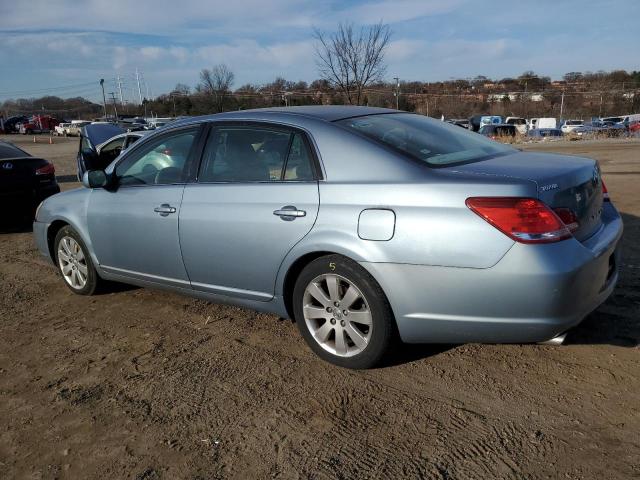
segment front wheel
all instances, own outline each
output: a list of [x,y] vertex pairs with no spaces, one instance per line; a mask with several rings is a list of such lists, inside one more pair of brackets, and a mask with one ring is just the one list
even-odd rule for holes
[[68,288],[73,292],[80,295],[92,295],[95,291],[99,283],[100,279],[92,263],[90,255],[86,246],[75,230],[69,226],[65,226],[57,233],[54,244],[55,248],[55,260]]
[[295,285],[293,298],[296,323],[309,346],[322,358],[332,363],[346,368],[359,369],[370,368],[378,364],[391,345],[394,333],[394,320],[391,308],[382,289],[371,275],[357,263],[340,255],[329,255],[313,261],[303,269]]

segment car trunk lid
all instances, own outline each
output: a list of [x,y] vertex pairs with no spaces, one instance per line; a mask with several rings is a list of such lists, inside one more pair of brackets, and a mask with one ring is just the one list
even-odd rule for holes
[[585,158],[543,153],[518,152],[452,168],[460,173],[499,176],[533,181],[537,186],[538,198],[554,209],[568,209],[574,213],[579,224],[572,234],[579,240],[586,240],[600,227],[603,197],[599,168],[595,160]]

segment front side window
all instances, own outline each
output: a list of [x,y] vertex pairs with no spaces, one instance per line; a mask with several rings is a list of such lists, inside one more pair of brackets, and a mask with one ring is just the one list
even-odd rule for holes
[[199,182],[263,182],[289,180],[313,180],[313,176],[308,149],[301,134],[261,127],[220,127],[213,130],[208,139],[199,176]]
[[193,129],[182,130],[168,135],[164,135],[147,143],[140,149],[134,152],[115,168],[120,185],[156,185],[180,183],[185,181],[187,161],[197,133],[197,128]]
[[442,166],[475,161],[500,154],[514,152],[513,148],[490,140],[481,135],[468,131],[441,121],[435,120],[421,115],[405,113],[373,115],[351,118],[337,122],[352,131],[363,135],[373,140],[433,166]]

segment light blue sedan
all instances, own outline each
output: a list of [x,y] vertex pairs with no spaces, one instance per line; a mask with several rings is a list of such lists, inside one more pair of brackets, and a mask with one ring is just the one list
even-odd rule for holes
[[378,108],[317,106],[235,112],[182,120],[142,138],[103,171],[85,172],[82,188],[52,196],[39,206],[33,231],[39,249],[56,264],[66,285],[76,294],[91,295],[105,279],[170,290],[216,302],[230,303],[295,319],[305,340],[320,357],[347,368],[368,368],[378,363],[396,339],[411,343],[522,342],[557,340],[611,295],[618,277],[618,244],[622,234],[622,219],[608,198],[597,163],[590,159],[520,151],[448,124],[414,114]]

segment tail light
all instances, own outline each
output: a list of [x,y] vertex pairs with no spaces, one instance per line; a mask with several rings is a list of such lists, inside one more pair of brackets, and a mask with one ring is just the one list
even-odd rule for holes
[[610,202],[610,197],[606,186],[603,180],[601,180],[602,185],[603,201],[606,202]]
[[571,232],[558,215],[545,204],[539,200],[533,198],[511,197],[471,197],[466,200],[466,205],[475,213],[499,230],[517,242],[530,244],[541,243],[551,243],[566,239],[571,237]]
[[553,210],[567,227],[571,233],[575,231],[579,228],[579,223],[578,218],[575,212],[568,208],[554,208]]
[[38,175],[51,175],[55,174],[55,168],[53,164],[49,163],[47,163],[47,164],[37,169],[36,170],[35,174]]

